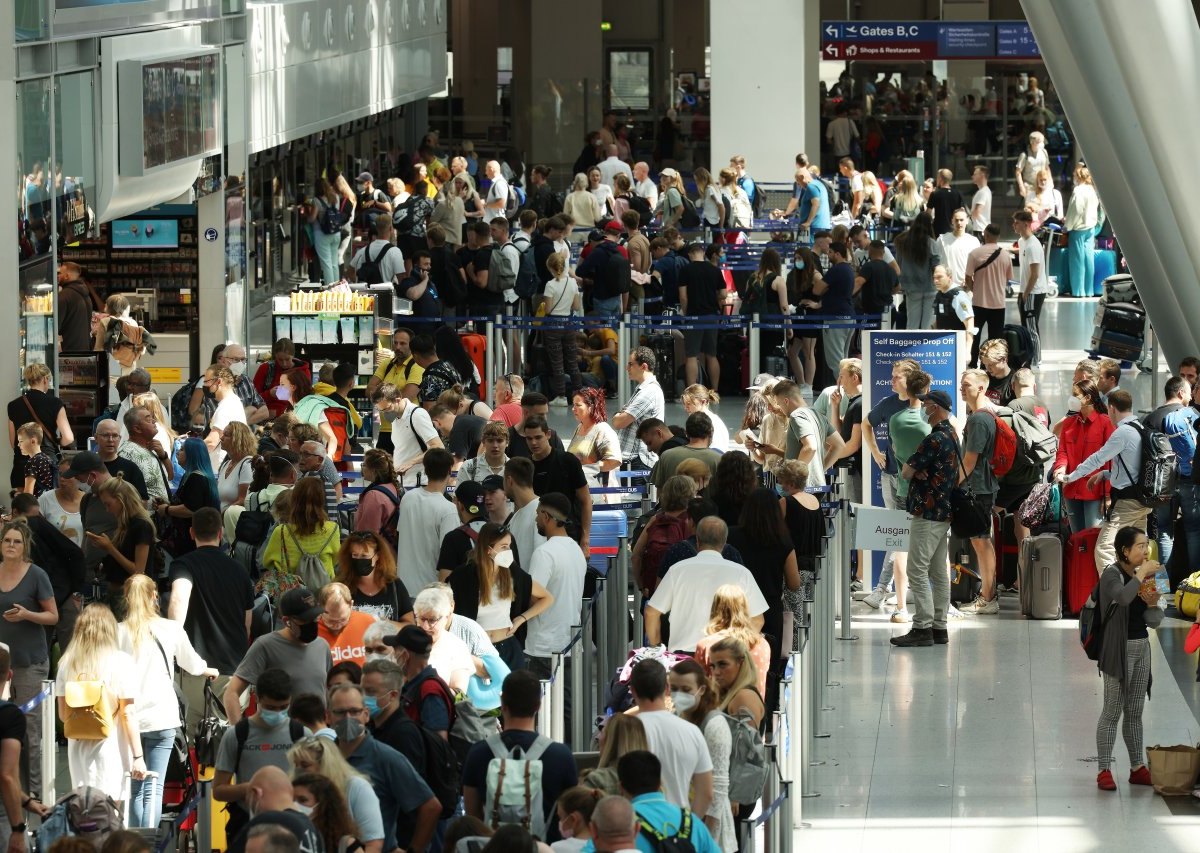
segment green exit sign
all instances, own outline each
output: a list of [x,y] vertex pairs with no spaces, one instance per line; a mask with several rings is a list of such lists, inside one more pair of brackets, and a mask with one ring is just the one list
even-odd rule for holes
[[611,22],[607,21],[602,21],[600,26],[602,31],[605,32],[611,31],[612,27]]

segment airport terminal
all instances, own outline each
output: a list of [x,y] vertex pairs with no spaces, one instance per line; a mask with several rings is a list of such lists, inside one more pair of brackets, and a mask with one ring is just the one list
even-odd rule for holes
[[556,3],[536,0],[11,0],[0,9],[1,158],[15,165],[13,205],[0,208],[0,265],[16,283],[0,316],[0,397],[7,402],[9,492],[0,502],[0,836],[10,852],[545,853],[1196,849],[1200,826],[1200,271],[1192,232],[1200,42],[1197,6],[1186,0],[669,0]]

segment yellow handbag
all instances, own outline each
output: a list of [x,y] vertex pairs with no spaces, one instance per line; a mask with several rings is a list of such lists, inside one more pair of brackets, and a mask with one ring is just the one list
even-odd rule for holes
[[1194,619],[1200,606],[1200,572],[1196,572],[1180,582],[1175,594],[1175,608],[1184,616]]
[[86,740],[106,740],[113,729],[113,705],[106,684],[90,674],[80,674],[76,679],[65,683],[64,700],[69,710],[64,721],[64,736],[69,739]]

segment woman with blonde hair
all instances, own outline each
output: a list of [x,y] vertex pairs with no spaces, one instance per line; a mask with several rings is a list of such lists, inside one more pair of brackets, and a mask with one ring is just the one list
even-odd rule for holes
[[678,227],[684,212],[683,200],[686,194],[682,180],[676,170],[668,167],[661,170],[660,175],[660,193],[659,200],[655,213],[661,220],[661,228],[672,227]]
[[700,459],[684,459],[675,469],[675,476],[682,476],[691,479],[694,484],[694,491],[689,498],[704,491],[711,480],[712,472],[707,463]]
[[716,642],[708,651],[708,666],[718,691],[719,709],[734,717],[743,719],[756,730],[760,729],[765,713],[765,704],[758,689],[759,677],[756,666],[743,641],[735,636],[727,636]]
[[863,187],[863,198],[860,210],[860,218],[866,219],[879,214],[882,210],[883,200],[883,191],[874,173],[870,171],[863,171],[861,175]]
[[316,586],[312,579],[301,578],[298,573],[302,555],[318,555],[327,576],[325,583],[333,579],[335,558],[340,548],[340,531],[336,522],[328,520],[325,509],[325,496],[322,480],[317,477],[307,477],[299,480],[291,491],[292,501],[286,521],[274,528],[264,551],[262,561],[264,572],[258,583],[259,590],[266,592],[273,601],[290,589],[301,586]]
[[629,752],[650,750],[644,726],[636,715],[617,713],[608,718],[599,734],[600,752],[597,767],[584,774],[581,779],[581,784],[600,789],[606,794],[620,794],[620,787],[617,775],[617,764],[620,758]]
[[220,439],[220,446],[225,452],[225,460],[221,463],[217,476],[217,486],[223,512],[233,506],[244,506],[247,493],[254,474],[253,464],[257,450],[257,441],[249,426],[241,422],[234,421],[226,425]]
[[[58,663],[55,689],[57,709],[67,739],[70,788],[93,786],[119,802],[125,799],[125,775],[130,774],[135,782],[144,780],[147,771],[134,704],[137,693],[134,660],[119,648],[117,621],[108,605],[93,603],[84,608],[76,624],[71,642]],[[98,710],[102,719],[111,721],[106,727],[95,717]]]
[[404,583],[398,578],[395,554],[392,546],[375,530],[358,530],[349,534],[340,547],[337,558],[337,581],[350,588],[353,609],[375,616],[378,620],[399,623],[413,623],[412,602]]
[[714,232],[718,232],[726,226],[725,208],[720,188],[707,169],[700,167],[694,171],[693,176],[698,192],[698,206],[703,226]]
[[[296,775],[317,774],[329,779],[335,789],[344,793],[352,818],[358,829],[357,838],[365,844],[368,850],[379,850],[382,846],[384,831],[379,799],[369,779],[350,765],[343,756],[336,743],[320,737],[309,737],[297,742],[288,750],[287,757]],[[334,690],[349,689],[362,692],[354,686]]]
[[734,807],[729,800],[729,775],[732,747],[731,731],[725,717],[712,713],[718,709],[717,690],[706,669],[698,659],[685,659],[678,662],[667,675],[675,714],[702,730],[713,766],[712,800],[704,819],[707,827],[720,848],[731,853],[737,849],[737,836],[734,817]]
[[767,674],[771,657],[769,644],[764,637],[754,626],[745,592],[739,586],[727,584],[719,587],[714,594],[706,636],[697,643],[694,657],[700,664],[708,666],[710,649],[723,639],[730,637],[740,640],[749,651],[758,671],[758,688],[761,695],[766,696]]
[[1104,220],[1090,170],[1081,162],[1076,165],[1073,176],[1074,185],[1067,208],[1064,225],[1067,235],[1067,247],[1066,270],[1072,296],[1079,298],[1093,295],[1095,238]]
[[31,363],[26,366],[23,373],[26,390],[7,405],[9,443],[14,453],[13,466],[10,482],[11,488],[19,488],[23,485],[26,459],[21,453],[17,441],[16,428],[32,420],[43,428],[43,448],[53,455],[63,448],[74,444],[75,439],[63,402],[49,391],[53,373],[47,365],[40,363]]
[[513,539],[507,528],[488,522],[478,531],[476,543],[465,565],[457,568],[445,579],[453,594],[456,614],[476,621],[487,633],[503,661],[514,671],[524,666],[523,639],[525,626],[553,605],[554,597],[545,588],[514,563]]
[[897,179],[895,192],[892,197],[891,206],[884,211],[883,216],[895,225],[906,227],[916,219],[925,207],[925,203],[921,196],[914,177],[906,172]]
[[142,574],[153,568],[153,553],[156,537],[155,526],[135,488],[119,476],[107,480],[97,488],[96,495],[104,507],[117,521],[112,535],[86,531],[87,540],[107,554],[101,565],[109,587],[110,600],[119,604],[126,579],[131,575]]
[[1049,156],[1045,145],[1046,141],[1044,134],[1035,130],[1030,133],[1028,140],[1028,148],[1019,155],[1016,165],[1016,173],[1015,178],[1019,197],[1023,199],[1027,197],[1031,189],[1036,188],[1037,176],[1044,169],[1049,168]]
[[1036,230],[1052,220],[1062,222],[1064,214],[1062,194],[1054,185],[1054,180],[1050,170],[1047,166],[1038,172],[1035,179],[1035,183],[1026,199],[1027,209],[1033,207],[1034,221],[1033,226]]
[[[141,791],[147,780],[134,780],[132,787],[130,825],[137,827],[158,826],[163,783],[177,732],[184,722],[174,684],[174,669],[176,665],[189,674],[214,679],[218,674],[194,649],[181,623],[160,616],[158,591],[155,582],[145,575],[132,575],[125,581],[126,617],[117,629],[120,650],[132,658],[134,665],[130,678],[138,700],[138,724],[140,747],[148,773],[157,774],[150,783],[156,785],[153,794],[146,799]],[[144,800],[152,805],[148,811],[143,804]]]
[[702,412],[708,416],[713,426],[713,432],[710,447],[724,454],[729,446],[729,430],[721,419],[710,407],[720,402],[720,397],[718,393],[700,384],[693,384],[684,389],[680,399],[685,412],[689,415],[698,412]]
[[575,175],[570,193],[565,197],[562,211],[573,219],[576,227],[582,229],[592,229],[603,217],[605,211],[598,198],[589,189],[589,178],[587,174],[581,173]]

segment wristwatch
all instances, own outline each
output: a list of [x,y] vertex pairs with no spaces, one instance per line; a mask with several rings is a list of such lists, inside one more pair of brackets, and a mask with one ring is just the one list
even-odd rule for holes
[[11,830],[13,834],[21,834],[25,833],[27,826],[25,822],[19,824],[11,825]]

